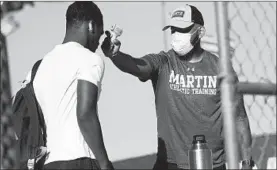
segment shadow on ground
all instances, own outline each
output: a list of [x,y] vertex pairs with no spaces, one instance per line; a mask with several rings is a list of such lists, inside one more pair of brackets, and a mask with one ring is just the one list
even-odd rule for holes
[[[253,158],[255,161],[257,165],[258,169],[266,169],[267,165],[267,161],[269,157],[276,157],[276,135],[265,135],[263,136],[259,136],[253,137]],[[145,156],[132,158],[120,161],[114,162],[114,165],[116,169],[152,169],[154,163],[156,158],[156,154],[150,154],[152,155],[147,155]]]

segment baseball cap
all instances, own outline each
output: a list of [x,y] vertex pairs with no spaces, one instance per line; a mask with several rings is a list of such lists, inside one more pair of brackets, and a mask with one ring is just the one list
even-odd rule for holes
[[172,26],[174,27],[181,28],[186,28],[192,25],[193,24],[198,24],[204,26],[204,22],[203,17],[200,11],[195,7],[191,5],[186,4],[185,6],[177,8],[178,9],[173,10],[171,15],[170,17],[170,21],[169,25],[165,26],[163,29],[163,31],[167,29]]

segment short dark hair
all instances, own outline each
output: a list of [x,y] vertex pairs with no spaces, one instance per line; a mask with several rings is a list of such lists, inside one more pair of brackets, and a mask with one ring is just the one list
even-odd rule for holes
[[76,1],[70,5],[67,10],[66,15],[66,23],[67,27],[70,26],[87,21],[92,21],[96,23],[98,25],[103,25],[103,17],[101,12],[97,5],[94,2],[90,1]]

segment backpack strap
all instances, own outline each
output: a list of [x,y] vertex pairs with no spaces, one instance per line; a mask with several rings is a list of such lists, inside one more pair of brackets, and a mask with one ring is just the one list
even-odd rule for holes
[[42,59],[40,60],[38,60],[34,65],[31,72],[31,82],[30,80],[31,90],[30,88],[31,92],[30,92],[34,97],[34,99],[37,107],[36,108],[36,109],[38,113],[38,117],[40,126],[43,127],[43,140],[45,141],[44,146],[46,146],[46,137],[47,139],[46,132],[46,126],[44,117],[42,111],[38,102],[36,98],[33,86],[33,82],[38,69],[41,63]]
[[33,81],[37,72],[38,69],[41,63],[42,59],[40,60],[38,60],[34,65],[31,72],[31,79],[30,83],[33,83]]
[[[24,100],[24,97],[27,101],[31,102],[30,99],[29,94],[27,94],[27,97],[24,93],[25,90],[24,89],[20,89],[16,94],[14,97],[14,101],[12,105],[13,112],[14,112],[18,111],[16,109],[22,104],[22,100]],[[14,124],[15,129],[16,133],[16,137],[19,137],[21,134],[21,127],[22,123],[21,119],[23,119],[24,115],[14,115],[14,121],[18,123]],[[27,83],[32,85],[33,81],[39,66],[42,60],[38,60],[33,66],[31,72],[31,79],[29,83]],[[33,108],[30,105],[27,107]]]

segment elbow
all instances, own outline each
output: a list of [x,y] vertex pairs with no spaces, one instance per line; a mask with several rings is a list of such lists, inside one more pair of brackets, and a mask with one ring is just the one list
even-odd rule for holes
[[79,125],[79,126],[88,121],[88,117],[87,119],[88,116],[82,115],[77,115],[77,121]]
[[77,111],[77,118],[78,122],[81,121],[81,122],[86,120],[87,119],[89,114],[87,114],[89,113],[83,110],[79,111],[81,110]]
[[90,122],[95,119],[97,118],[97,113],[95,109],[91,110],[77,110],[77,118],[78,122]]
[[78,113],[77,118],[78,125],[80,129],[80,130],[84,131],[83,130],[88,128],[85,127],[87,127],[89,123],[89,119],[87,115],[86,114],[82,115],[79,115]]
[[143,73],[139,74],[138,75],[137,77],[143,82],[147,81],[151,76],[146,74],[141,74]]
[[91,131],[96,131],[100,128],[100,124],[99,120],[97,116],[93,116],[90,112],[90,114],[86,114],[77,116],[77,119],[78,125],[80,129],[83,133],[91,133]]

